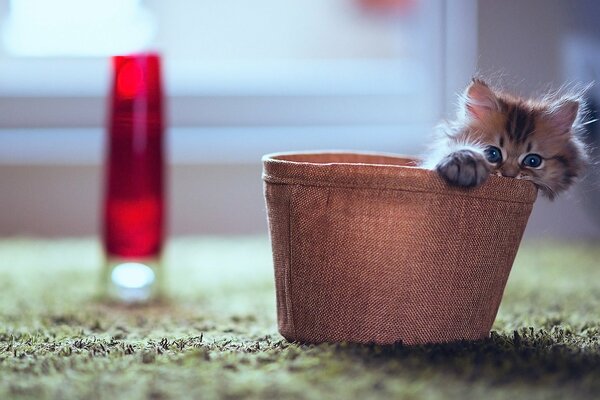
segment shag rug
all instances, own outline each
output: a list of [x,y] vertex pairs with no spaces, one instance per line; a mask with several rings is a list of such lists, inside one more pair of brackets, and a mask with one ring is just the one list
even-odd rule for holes
[[266,237],[243,237],[235,238],[183,238],[172,240],[165,256],[169,301],[141,307],[105,303],[96,297],[100,282],[101,253],[97,242],[90,239],[64,240],[0,239],[0,399],[169,399],[173,398],[232,399],[340,399],[395,398],[418,399],[579,399],[600,397],[600,244],[525,243],[518,254],[494,328],[489,340],[417,347],[353,345],[349,344],[303,345],[287,342],[277,333],[271,253]]

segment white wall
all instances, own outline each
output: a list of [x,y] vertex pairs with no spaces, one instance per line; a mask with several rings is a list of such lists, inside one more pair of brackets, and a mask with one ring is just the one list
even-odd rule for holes
[[505,1],[489,0],[479,0],[479,52],[478,67],[481,72],[501,81],[506,88],[527,95],[543,89],[547,85],[558,86],[562,83],[561,68],[561,46],[571,11],[570,5],[575,2],[560,0],[509,0]]
[[[94,235],[99,232],[103,173],[99,165],[75,166],[13,166],[0,167],[0,181],[3,187],[11,190],[0,190],[0,202],[2,209],[0,216],[0,230],[3,235],[27,235],[60,236]],[[169,169],[169,231],[174,234],[238,234],[266,232],[266,220],[262,195],[261,168],[258,163],[247,165],[180,165]]]

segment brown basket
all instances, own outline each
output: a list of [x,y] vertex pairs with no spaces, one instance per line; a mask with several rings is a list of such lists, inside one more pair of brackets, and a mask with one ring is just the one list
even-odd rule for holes
[[508,276],[537,193],[535,186],[528,182],[492,176],[484,186],[471,190],[448,187],[434,172],[414,167],[414,160],[390,155],[343,153],[269,154],[263,157],[265,192],[275,271],[279,331],[287,340],[312,343],[341,341],[386,344],[398,342],[415,344],[487,338],[497,312]]

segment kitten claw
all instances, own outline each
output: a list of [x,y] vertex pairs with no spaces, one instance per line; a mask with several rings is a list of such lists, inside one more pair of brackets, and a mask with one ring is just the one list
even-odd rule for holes
[[437,165],[436,169],[439,175],[450,185],[464,187],[475,187],[480,185],[485,182],[491,170],[490,166],[482,155],[470,150],[459,150],[448,155]]

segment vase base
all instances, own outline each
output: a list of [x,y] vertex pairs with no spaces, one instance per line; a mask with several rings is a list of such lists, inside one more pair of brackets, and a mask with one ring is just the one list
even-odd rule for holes
[[141,303],[150,301],[158,297],[159,293],[159,261],[156,259],[123,259],[109,258],[106,264],[105,271],[106,271],[104,284],[106,288],[106,295],[112,299],[128,303]]

